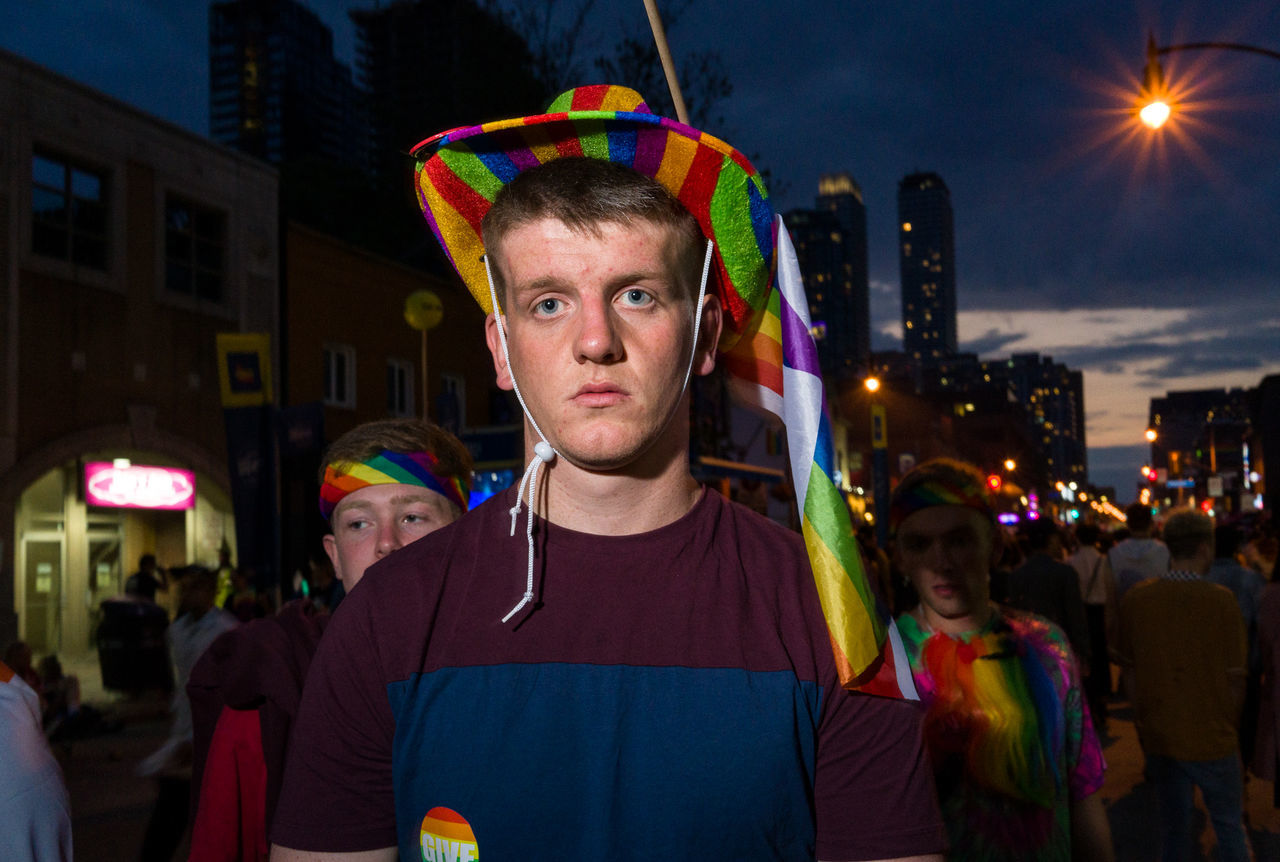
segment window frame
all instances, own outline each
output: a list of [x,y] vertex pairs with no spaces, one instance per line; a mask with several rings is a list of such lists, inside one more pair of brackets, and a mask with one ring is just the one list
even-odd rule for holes
[[[15,212],[19,227],[17,255],[22,266],[51,277],[123,292],[125,287],[122,279],[124,251],[122,195],[118,166],[80,148],[49,141],[45,137],[23,135],[18,151],[26,157],[17,182],[18,193]],[[103,222],[101,238],[103,245],[104,265],[100,268],[92,264],[74,263],[70,256],[60,257],[35,251],[37,227],[35,215],[37,193],[36,172],[36,158],[42,158],[96,177],[100,185]]]
[[415,393],[415,363],[392,357],[386,359],[387,379],[387,415],[399,418],[411,418],[416,416]]
[[[162,257],[160,290],[166,297],[203,307],[226,308],[231,291],[230,260],[232,251],[230,242],[231,216],[226,210],[172,190],[165,190],[162,199]],[[179,208],[185,208],[189,214],[187,226],[176,229],[171,220],[171,212]],[[175,289],[173,271],[182,266],[188,270],[187,289]],[[185,260],[179,260],[173,252],[180,239],[187,255]],[[202,277],[205,285],[216,281],[217,295],[212,296],[202,288]],[[210,249],[216,251],[217,265],[211,265],[207,256]],[[209,231],[211,221],[217,227],[214,233]]]
[[[325,406],[344,409],[355,409],[357,401],[356,384],[356,349],[351,345],[333,342],[325,342],[322,346],[322,401]],[[344,368],[340,370],[331,361],[330,356],[341,357]],[[339,392],[339,383],[343,391]]]

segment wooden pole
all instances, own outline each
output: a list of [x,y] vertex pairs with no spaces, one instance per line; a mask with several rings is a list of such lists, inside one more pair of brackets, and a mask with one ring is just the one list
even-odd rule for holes
[[422,332],[422,418],[426,421],[431,421],[430,411],[428,409],[428,401],[426,401],[426,328]]
[[662,21],[657,6],[657,0],[644,0],[645,7],[676,111],[677,119],[682,123],[689,125],[689,115],[679,85],[674,62],[670,51]]

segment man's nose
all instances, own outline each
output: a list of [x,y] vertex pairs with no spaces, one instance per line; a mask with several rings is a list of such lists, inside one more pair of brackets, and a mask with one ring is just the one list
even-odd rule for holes
[[583,301],[579,317],[579,324],[575,346],[575,354],[579,362],[607,363],[616,361],[621,358],[622,352],[618,321],[613,313],[609,304],[604,298],[590,297]]
[[926,552],[926,562],[933,571],[945,571],[949,565],[949,557],[946,551],[945,543],[940,539],[936,539],[931,541]]
[[402,545],[399,532],[394,521],[379,523],[376,546],[376,553],[380,556],[384,556],[401,547]]

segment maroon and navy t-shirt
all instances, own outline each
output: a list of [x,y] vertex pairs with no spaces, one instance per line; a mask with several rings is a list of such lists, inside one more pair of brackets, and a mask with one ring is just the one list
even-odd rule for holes
[[374,566],[336,611],[308,676],[272,834],[274,843],[303,850],[350,851],[397,845],[402,859],[813,859],[882,858],[941,851],[945,843],[928,767],[922,755],[919,705],[848,693],[838,686],[830,642],[800,537],[714,493],[705,493],[688,515],[651,533],[618,537],[587,535],[536,521],[535,604],[502,624],[525,590],[527,549],[522,522],[510,537],[510,491]]

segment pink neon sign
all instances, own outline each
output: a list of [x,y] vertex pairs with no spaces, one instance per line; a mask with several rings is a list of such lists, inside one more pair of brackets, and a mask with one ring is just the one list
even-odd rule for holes
[[127,467],[118,467],[110,462],[90,462],[85,465],[86,499],[89,504],[98,506],[174,510],[185,510],[193,507],[195,499],[195,476],[192,471],[167,467],[135,465]]

